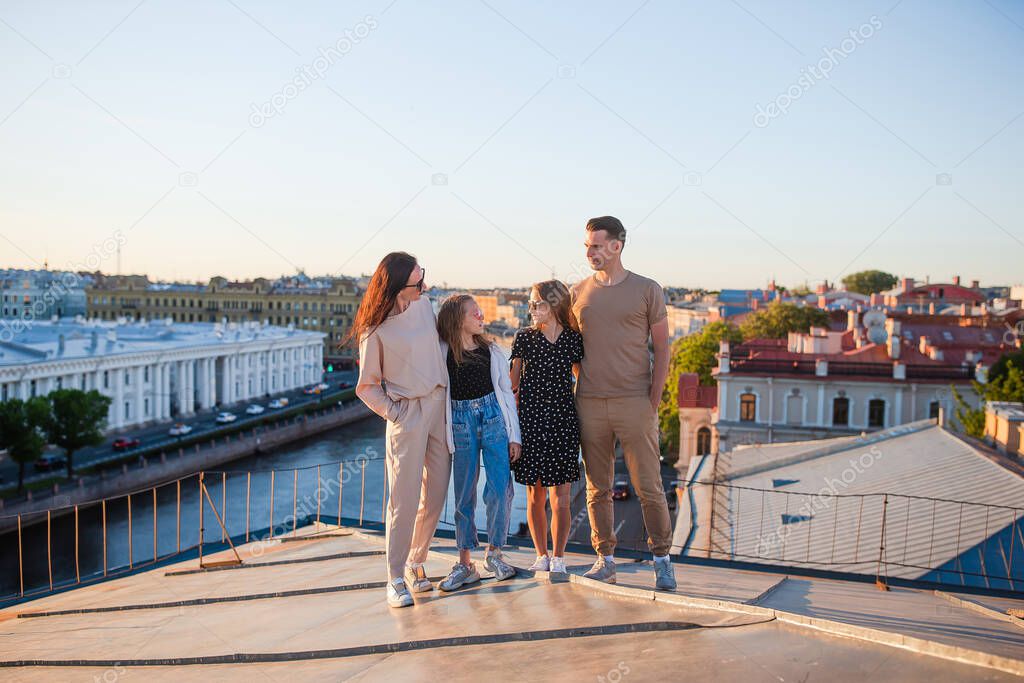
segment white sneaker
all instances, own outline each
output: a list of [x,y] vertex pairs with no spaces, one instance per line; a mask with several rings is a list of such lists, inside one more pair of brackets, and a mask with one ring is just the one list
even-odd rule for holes
[[396,578],[389,582],[387,588],[387,601],[389,606],[398,608],[410,606],[414,604],[412,596],[408,590],[403,578]]
[[432,591],[434,587],[432,583],[427,579],[423,565],[413,566],[407,565],[405,569],[405,575],[407,583],[411,588],[412,592],[418,593]]
[[528,569],[532,571],[549,571],[550,563],[550,556],[546,554],[537,557],[533,564]]
[[550,572],[553,573],[568,574],[566,567],[564,557],[558,557],[556,556],[551,558],[550,565]]

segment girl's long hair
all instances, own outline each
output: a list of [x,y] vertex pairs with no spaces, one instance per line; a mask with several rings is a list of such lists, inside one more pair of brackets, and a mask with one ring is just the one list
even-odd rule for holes
[[565,284],[558,280],[549,280],[536,283],[531,288],[537,292],[540,299],[547,302],[556,319],[563,327],[579,332],[579,326],[575,315],[572,310],[569,291]]
[[[441,304],[437,316],[437,327],[439,336],[449,347],[457,364],[462,364],[464,355],[461,332],[465,313],[465,307],[468,302],[473,301],[473,296],[466,294],[454,294],[445,298]],[[474,333],[473,338],[477,346],[481,348],[489,348],[492,342],[488,336]]]
[[352,326],[339,346],[343,346],[354,339],[358,342],[364,334],[370,333],[386,320],[394,306],[398,295],[406,285],[409,277],[417,264],[416,258],[405,252],[393,252],[386,255],[380,262],[371,278],[366,291],[357,310]]

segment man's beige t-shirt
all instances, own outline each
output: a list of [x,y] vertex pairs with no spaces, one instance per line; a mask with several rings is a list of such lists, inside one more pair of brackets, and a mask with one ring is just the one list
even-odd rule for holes
[[359,384],[369,384],[374,387],[362,400],[380,416],[394,420],[396,402],[402,399],[417,398],[428,395],[434,388],[447,386],[448,378],[447,369],[441,354],[435,316],[429,298],[423,296],[412,303],[401,313],[388,318],[374,330],[362,336],[359,348],[360,361]]
[[583,397],[605,398],[649,396],[652,378],[651,358],[648,346],[651,326],[665,319],[667,314],[662,287],[654,280],[627,271],[626,279],[616,285],[606,286],[599,284],[593,275],[571,287],[572,309],[581,327],[585,352],[581,366],[577,395]]

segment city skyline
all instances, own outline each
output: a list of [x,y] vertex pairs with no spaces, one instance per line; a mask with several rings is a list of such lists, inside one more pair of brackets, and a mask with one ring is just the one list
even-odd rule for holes
[[369,273],[388,250],[410,250],[427,268],[431,284],[472,288],[521,287],[552,275],[571,281],[590,274],[583,253],[583,226],[591,215],[617,214],[630,232],[623,263],[667,286],[758,288],[772,279],[791,288],[874,267],[920,280],[979,279],[983,284],[1010,285],[1020,282],[1022,208],[1012,200],[1021,180],[1023,93],[1014,88],[1024,14],[1005,1],[942,9],[907,0],[847,8],[743,2],[691,11],[648,3],[567,7],[468,2],[443,17],[413,3],[381,1],[295,12],[268,3],[63,5],[57,13],[22,2],[0,11],[3,90],[0,94],[0,151],[19,162],[0,169],[0,231],[9,267],[75,269],[98,251],[100,271],[114,272],[116,255],[102,246],[121,231],[121,271],[167,280],[243,279],[297,271],[335,275]]

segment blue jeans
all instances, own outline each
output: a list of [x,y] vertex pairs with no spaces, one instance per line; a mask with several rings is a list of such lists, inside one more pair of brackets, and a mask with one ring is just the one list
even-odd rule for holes
[[471,550],[479,547],[475,516],[477,490],[482,456],[486,477],[483,496],[486,511],[488,543],[499,548],[505,544],[508,532],[513,492],[508,450],[508,439],[503,417],[494,392],[481,398],[452,401],[452,427],[455,450],[452,467],[455,502],[455,519],[457,547],[461,550]]

